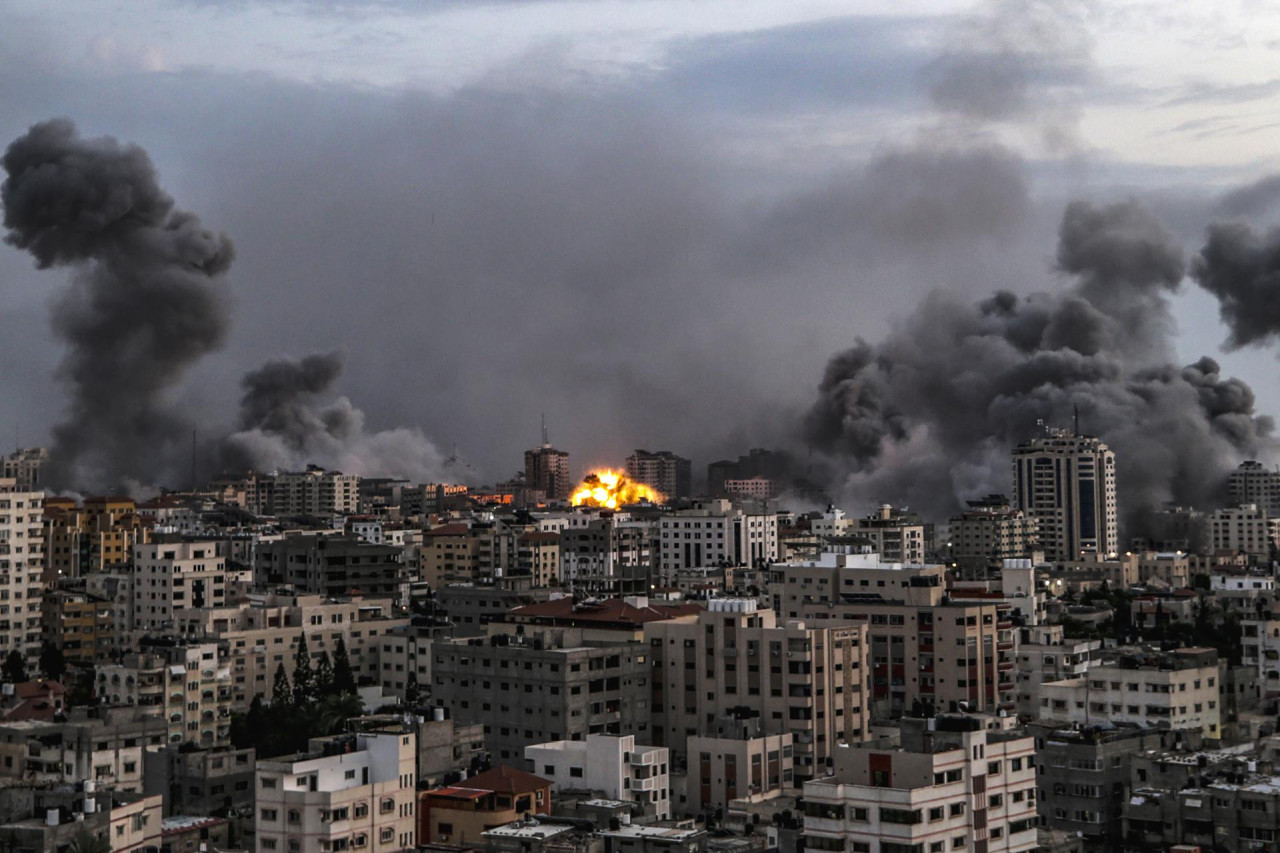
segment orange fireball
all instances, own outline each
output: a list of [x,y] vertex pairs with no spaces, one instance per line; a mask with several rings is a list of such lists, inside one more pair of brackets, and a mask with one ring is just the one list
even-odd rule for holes
[[603,469],[588,474],[570,498],[572,505],[615,509],[622,505],[638,503],[644,501],[660,504],[663,500],[663,495],[649,486],[631,481],[623,474],[609,469]]

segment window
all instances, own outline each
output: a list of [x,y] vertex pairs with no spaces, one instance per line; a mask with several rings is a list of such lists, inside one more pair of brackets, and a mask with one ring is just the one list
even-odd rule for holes
[[276,788],[276,779],[271,777],[260,777],[260,783],[262,787],[272,789]]
[[296,809],[290,809],[287,813],[287,821],[291,824],[297,824],[301,822],[301,812]]
[[569,773],[570,777],[577,778],[583,777],[583,769],[580,767],[569,767]]
[[[383,843],[393,840],[395,833],[394,827],[385,827],[380,830],[379,840]],[[440,824],[440,830],[442,834],[446,831],[444,827],[448,827],[448,831],[451,832],[452,828],[450,824]]]
[[391,798],[384,798],[380,803],[380,814],[386,814],[395,811],[395,800]]
[[278,813],[276,809],[271,809],[263,808],[260,813],[260,816],[263,821],[276,821],[278,818]]

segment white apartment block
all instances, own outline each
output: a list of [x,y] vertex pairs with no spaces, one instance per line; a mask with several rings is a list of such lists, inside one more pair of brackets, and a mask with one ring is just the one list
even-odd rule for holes
[[13,477],[0,478],[0,659],[14,649],[24,654],[30,667],[38,661],[41,642],[41,610],[44,587],[45,545],[45,530],[43,522],[44,493],[40,491],[21,491]]
[[659,535],[659,570],[665,578],[679,569],[722,564],[737,566],[757,566],[778,560],[778,528],[777,515],[773,513],[752,513],[733,508],[729,500],[698,501],[694,508],[675,512],[661,519]]
[[359,508],[359,477],[309,466],[305,472],[280,472],[275,475],[270,510],[276,515],[347,515],[357,513]]
[[900,746],[872,744],[841,749],[837,754],[835,776],[807,782],[804,787],[804,838],[806,850],[848,853],[1007,853],[1033,850],[1037,847],[1035,791],[1034,738],[1018,732],[986,729],[983,718],[946,716],[928,720],[904,719]]
[[669,769],[669,751],[666,747],[636,746],[634,735],[621,736],[589,734],[585,740],[575,741],[564,740],[532,745],[525,748],[525,757],[531,772],[552,782],[553,792],[574,791],[599,791],[608,799],[637,803],[642,806],[646,815],[661,820],[671,818],[671,793]]
[[1211,549],[1215,552],[1243,553],[1261,559],[1268,559],[1280,533],[1280,519],[1269,518],[1256,504],[1246,504],[1236,507],[1220,509],[1211,514],[1209,526]]
[[257,853],[337,853],[343,851],[386,853],[411,849],[416,845],[415,755],[417,738],[410,730],[351,734],[312,740],[306,753],[259,761],[257,767],[255,828]]
[[1045,684],[1084,677],[1088,671],[1090,659],[1101,650],[1102,640],[1066,640],[1061,624],[1027,628],[1017,650],[1017,692],[1018,714],[1037,717],[1041,712],[1041,687]]
[[226,596],[226,572],[224,558],[218,554],[217,543],[209,541],[140,544],[134,546],[134,629],[147,630],[171,626],[174,621],[175,612],[184,608],[216,608],[224,605]]
[[1090,666],[1086,675],[1041,685],[1039,716],[1047,720],[1087,723],[1105,720],[1136,723],[1148,726],[1166,725],[1174,729],[1200,728],[1207,739],[1221,738],[1217,652],[1213,649],[1185,648],[1169,652],[1133,652]]

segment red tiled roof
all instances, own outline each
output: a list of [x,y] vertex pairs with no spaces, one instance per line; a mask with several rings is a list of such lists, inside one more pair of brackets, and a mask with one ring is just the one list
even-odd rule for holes
[[527,772],[504,765],[500,765],[466,780],[466,788],[476,788],[501,793],[522,793],[550,786],[551,781]]

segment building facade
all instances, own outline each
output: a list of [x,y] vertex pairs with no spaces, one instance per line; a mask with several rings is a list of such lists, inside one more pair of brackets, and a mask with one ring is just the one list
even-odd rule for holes
[[1098,438],[1075,434],[1069,431],[1049,429],[1044,435],[1018,445],[1013,452],[1014,482],[1014,507],[1037,520],[1040,543],[1048,559],[1076,559],[1085,552],[1106,556],[1119,552],[1118,515],[1116,493],[1115,454]]

